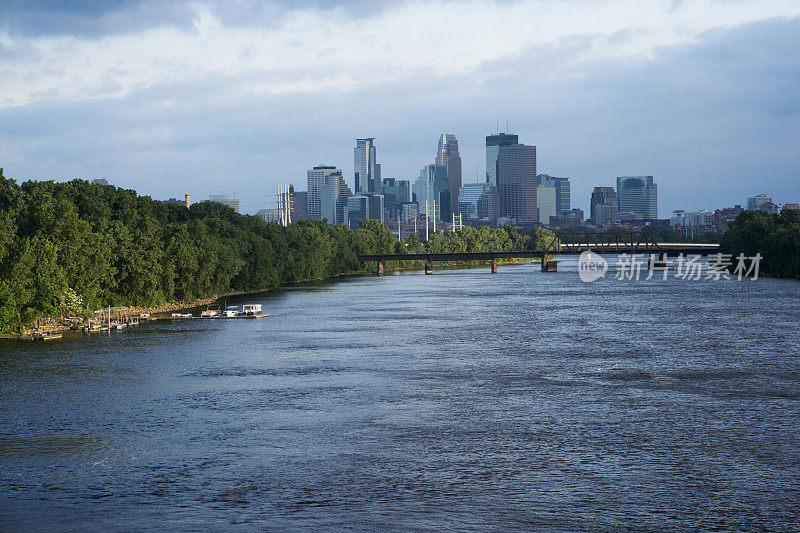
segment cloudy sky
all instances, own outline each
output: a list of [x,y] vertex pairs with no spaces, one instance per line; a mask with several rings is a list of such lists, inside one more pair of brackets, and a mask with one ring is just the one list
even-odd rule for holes
[[111,183],[159,198],[235,193],[247,213],[271,205],[276,185],[290,183],[305,190],[305,170],[320,162],[339,165],[352,187],[354,137],[375,136],[384,177],[415,179],[423,165],[433,162],[439,133],[455,133],[461,147],[464,182],[485,174],[484,136],[507,126],[525,143],[538,146],[538,171],[573,179],[573,206],[587,209],[592,186],[615,184],[615,176],[653,174],[659,185],[659,215],[666,218],[673,209],[712,209],[745,202],[747,197],[765,191],[781,203],[800,200],[800,3],[796,0],[547,0],[387,1],[381,0],[205,1],[91,0],[83,2],[4,0],[0,2],[0,168],[17,180],[106,176]]

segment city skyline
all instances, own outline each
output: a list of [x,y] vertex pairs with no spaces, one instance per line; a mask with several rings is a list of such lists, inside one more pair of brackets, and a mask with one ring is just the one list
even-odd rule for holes
[[[563,3],[470,1],[454,13],[445,2],[374,4],[367,9],[356,3],[277,5],[172,2],[168,7],[134,0],[120,3],[73,4],[8,2],[0,6],[0,164],[9,176],[23,180],[107,176],[110,182],[158,198],[227,194],[241,199],[243,213],[265,206],[249,199],[271,194],[280,183],[302,187],[305,170],[321,160],[337,165],[353,188],[353,138],[368,135],[378,139],[382,175],[412,180],[431,159],[432,144],[445,131],[458,138],[464,184],[485,175],[484,137],[505,127],[538,148],[538,172],[571,177],[573,205],[588,211],[588,199],[594,186],[613,186],[617,175],[653,175],[659,183],[659,215],[663,217],[677,209],[704,209],[745,203],[746,198],[765,191],[778,203],[795,202],[800,194],[800,155],[795,147],[800,121],[796,88],[800,75],[800,4],[783,1],[712,3],[700,1]],[[336,37],[355,28],[370,28],[359,45]],[[768,176],[760,190],[751,190],[754,175]],[[497,20],[534,31],[512,32]]]

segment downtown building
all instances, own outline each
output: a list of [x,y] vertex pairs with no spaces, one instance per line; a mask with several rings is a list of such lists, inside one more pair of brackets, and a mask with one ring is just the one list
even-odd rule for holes
[[523,225],[532,225],[539,222],[537,196],[536,147],[519,144],[517,135],[503,133],[486,137],[486,183],[497,187],[500,199],[499,218],[507,219],[513,223]]
[[657,185],[653,180],[653,176],[621,176],[616,178],[617,189],[618,214],[619,218],[653,220],[658,219],[657,192]]
[[411,201],[411,185],[409,180],[401,180],[394,178],[383,178],[381,187],[386,215],[391,220],[395,220],[402,205]]
[[443,134],[439,137],[437,155],[435,161],[436,165],[445,167],[447,176],[448,186],[450,193],[450,198],[449,205],[454,214],[457,210],[462,179],[461,159],[459,153],[458,142],[456,138],[453,134]]
[[[556,202],[556,211],[558,215],[565,215],[571,211],[571,190],[570,182],[568,177],[556,177],[545,174],[538,174],[537,179],[538,185],[555,188]],[[547,219],[541,219],[542,223],[546,223]]]
[[209,201],[220,203],[232,208],[238,213],[240,212],[240,200],[238,199],[232,198],[227,195],[209,195]]
[[413,196],[413,200],[419,204],[419,214],[427,213],[438,220],[445,220],[449,221],[451,217],[450,200],[450,194],[446,166],[430,164],[425,166],[420,172],[420,176],[412,187]]
[[325,182],[319,190],[321,211],[320,218],[326,220],[329,225],[334,225],[346,223],[345,212],[348,203],[348,199],[352,194],[351,190],[344,181],[341,170],[337,170],[326,175]]
[[306,207],[307,217],[313,219],[320,220],[324,218],[322,215],[321,191],[325,184],[328,177],[332,174],[342,175],[342,171],[334,166],[328,165],[320,164],[307,171],[307,186]]
[[380,166],[376,161],[376,148],[374,142],[374,138],[361,138],[356,140],[356,146],[354,149],[354,165],[355,193],[369,193],[380,194],[381,182],[381,171]]
[[500,198],[496,187],[487,183],[468,183],[462,185],[458,197],[457,209],[460,216],[467,221],[484,221],[493,224],[498,217]]
[[595,187],[592,193],[590,203],[590,213],[596,227],[608,224],[616,224],[618,221],[618,204],[616,192],[613,187]]

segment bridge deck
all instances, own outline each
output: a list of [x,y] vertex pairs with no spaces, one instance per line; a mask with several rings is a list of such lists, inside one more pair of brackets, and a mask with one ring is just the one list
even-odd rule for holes
[[540,258],[545,255],[558,255],[579,254],[586,250],[601,254],[656,254],[665,253],[670,255],[687,254],[710,254],[719,252],[719,244],[675,243],[641,244],[637,245],[609,243],[603,244],[560,244],[560,251],[534,250],[503,252],[473,252],[439,253],[397,254],[370,254],[358,255],[358,261],[388,261],[411,260],[434,261],[489,261],[494,259],[515,258]]

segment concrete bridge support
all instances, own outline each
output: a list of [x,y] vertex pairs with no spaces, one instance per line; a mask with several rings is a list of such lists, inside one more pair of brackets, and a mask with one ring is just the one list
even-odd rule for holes
[[495,274],[498,270],[497,262],[496,258],[492,258],[491,265],[491,273]]
[[433,274],[433,266],[432,261],[428,260],[427,262],[426,260],[425,270],[425,274],[428,275]]
[[384,273],[384,268],[383,263],[382,261],[378,261],[377,264],[377,275],[383,275]]

